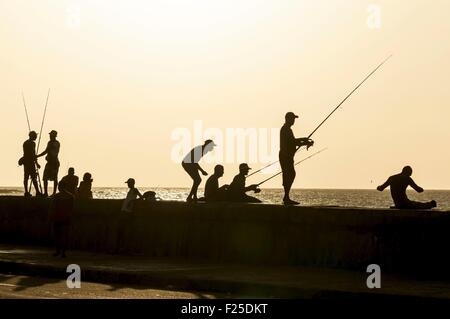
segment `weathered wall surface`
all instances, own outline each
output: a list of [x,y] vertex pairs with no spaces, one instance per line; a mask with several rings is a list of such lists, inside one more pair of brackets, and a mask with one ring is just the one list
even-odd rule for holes
[[[123,252],[181,259],[186,258],[217,262],[320,266],[354,268],[366,267],[369,263],[377,263],[386,269],[404,272],[444,272],[450,267],[450,259],[447,255],[450,243],[450,214],[445,212],[431,212],[305,207],[286,207],[274,205],[242,204],[189,204],[178,202],[158,202],[150,206],[143,202],[136,205],[135,213],[125,214],[120,212],[121,200],[92,200],[77,202],[72,223],[70,244],[72,248],[103,252],[116,252],[118,243],[118,233],[123,235]],[[0,241],[11,243],[52,245],[51,228],[47,220],[49,200],[31,198],[27,199],[16,197],[0,197]]]

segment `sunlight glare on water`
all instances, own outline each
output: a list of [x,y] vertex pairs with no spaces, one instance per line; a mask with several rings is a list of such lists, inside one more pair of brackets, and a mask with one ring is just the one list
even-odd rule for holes
[[[304,206],[330,206],[353,207],[382,208],[388,208],[392,206],[392,202],[389,191],[379,192],[375,190],[359,190],[337,189],[294,189],[291,193],[292,198],[299,201]],[[429,190],[419,195],[413,191],[408,191],[408,195],[410,199],[420,201],[429,201],[433,199],[437,201],[439,210],[450,210],[450,191],[446,190]],[[160,198],[164,200],[177,201],[184,201],[189,193],[189,188],[140,188],[141,193],[150,190],[155,191]],[[127,188],[104,188],[93,188],[94,198],[103,199],[121,199],[125,198],[127,192]],[[273,204],[281,204],[283,193],[283,189],[262,189],[262,192],[258,194],[248,193],[251,195],[260,198],[264,203]],[[20,188],[0,188],[0,196],[6,196],[10,195],[19,196],[23,195],[23,190]],[[199,189],[199,196],[203,196],[203,190]]]

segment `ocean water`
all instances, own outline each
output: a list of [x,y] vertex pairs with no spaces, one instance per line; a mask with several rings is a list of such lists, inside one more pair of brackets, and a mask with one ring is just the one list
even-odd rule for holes
[[[291,193],[291,197],[299,202],[304,206],[330,206],[353,207],[382,208],[388,208],[393,204],[388,189],[383,192],[379,192],[375,190],[326,189],[294,189]],[[423,194],[419,194],[413,191],[408,191],[408,197],[413,200],[422,201],[429,201],[433,199],[437,201],[439,210],[443,210],[450,211],[450,190],[426,190]],[[140,188],[141,193],[151,189],[156,192],[158,197],[164,200],[184,201],[189,193],[189,188]],[[111,188],[102,187],[93,189],[94,198],[111,199],[118,199],[125,198],[127,190],[126,188]],[[262,189],[261,193],[254,195],[265,203],[274,204],[280,204],[282,199],[283,193],[283,189]],[[23,196],[23,188],[12,188],[0,187],[0,196],[4,195]],[[203,190],[199,189],[199,196],[202,196]],[[253,195],[253,192],[247,193]]]

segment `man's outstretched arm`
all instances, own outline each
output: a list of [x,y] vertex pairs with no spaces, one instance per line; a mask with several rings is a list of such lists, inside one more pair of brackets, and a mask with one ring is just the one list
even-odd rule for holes
[[415,180],[410,179],[410,181],[409,186],[410,186],[419,193],[421,193],[425,190],[423,188],[417,185],[414,181]]
[[245,192],[252,191],[256,191],[258,189],[258,185],[257,184],[254,184],[250,185],[246,187],[245,188]]
[[390,186],[391,180],[391,178],[387,178],[389,179],[383,184],[377,187],[378,192],[379,191],[382,191],[389,186]]
[[48,152],[48,145],[47,145],[46,149],[41,153],[37,155],[36,154],[36,158],[38,158],[42,156],[47,154]]

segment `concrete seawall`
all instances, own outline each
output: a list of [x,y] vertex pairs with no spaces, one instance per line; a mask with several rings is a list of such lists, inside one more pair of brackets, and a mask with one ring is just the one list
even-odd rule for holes
[[[365,269],[371,263],[379,264],[385,270],[416,273],[445,273],[450,266],[448,250],[450,243],[450,214],[446,212],[381,210],[349,208],[313,207],[285,207],[276,205],[252,204],[189,204],[178,202],[159,202],[149,205],[143,202],[136,205],[135,212],[126,216],[120,213],[121,200],[91,200],[77,202],[72,222],[70,248],[110,253],[116,249],[118,229],[124,227],[125,252],[133,254],[180,259],[192,259],[216,262],[282,265],[298,265]],[[51,245],[52,239],[50,226],[47,220],[49,200],[44,199],[13,197],[0,197],[0,242],[34,245]]]

